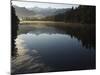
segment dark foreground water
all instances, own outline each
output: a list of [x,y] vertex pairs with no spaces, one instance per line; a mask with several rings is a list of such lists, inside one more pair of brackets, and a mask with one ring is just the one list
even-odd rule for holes
[[[88,37],[84,44],[83,37],[81,40],[79,37],[75,37],[76,35],[77,34],[73,34],[73,37],[67,30],[58,28],[53,26],[47,26],[42,24],[34,25],[30,24],[28,25],[20,25],[19,28],[17,39],[15,40],[16,42],[16,46],[17,50],[16,53],[16,57],[13,57],[12,60],[12,73],[30,73],[41,72],[58,71],[78,70],[85,69],[94,69],[95,67],[95,46],[94,48],[92,43],[92,46],[90,42],[88,42]],[[87,36],[90,37],[90,35]],[[90,40],[92,38],[91,36]]]

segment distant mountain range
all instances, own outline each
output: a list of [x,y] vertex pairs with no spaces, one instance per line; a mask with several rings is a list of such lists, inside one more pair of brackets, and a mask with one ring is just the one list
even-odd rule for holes
[[42,8],[36,7],[28,8],[22,7],[14,6],[16,13],[16,14],[19,18],[26,17],[30,17],[41,18],[45,17],[59,14],[59,13],[63,13],[70,9],[70,8],[65,9],[61,9],[51,8],[50,7],[46,8]]

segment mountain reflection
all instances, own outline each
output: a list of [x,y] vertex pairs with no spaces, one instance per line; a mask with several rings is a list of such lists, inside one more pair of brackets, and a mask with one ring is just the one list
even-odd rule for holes
[[68,24],[64,25],[66,24],[60,23],[55,24],[57,23],[49,23],[51,24],[47,23],[46,24],[44,23],[38,25],[38,23],[36,24],[28,24],[28,26],[26,25],[23,26],[23,25],[18,26],[20,27],[19,34],[25,33],[29,33],[28,32],[37,34],[37,35],[42,33],[53,34],[59,33],[64,34],[71,35],[69,36],[74,37],[81,41],[82,41],[82,45],[87,48],[92,48],[90,47],[95,48],[95,25],[90,24],[86,25],[88,24],[80,25],[76,24],[78,25],[78,28],[75,24],[75,28],[73,25],[73,27]]

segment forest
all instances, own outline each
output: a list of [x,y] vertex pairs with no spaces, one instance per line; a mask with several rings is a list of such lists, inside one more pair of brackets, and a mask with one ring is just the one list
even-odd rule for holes
[[11,44],[12,42],[11,50],[11,54],[12,56],[16,55],[15,40],[17,36],[17,33],[19,21],[18,17],[16,15],[15,10],[13,6],[11,6]]
[[59,14],[55,16],[55,20],[58,21],[72,22],[81,23],[91,24],[95,24],[95,7],[93,6],[84,6],[80,5],[79,7],[74,9],[73,7],[68,11],[63,14]]

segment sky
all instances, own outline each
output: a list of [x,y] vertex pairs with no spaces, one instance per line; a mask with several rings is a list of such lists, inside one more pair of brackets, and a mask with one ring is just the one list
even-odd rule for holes
[[61,4],[47,3],[36,2],[26,1],[12,1],[12,5],[16,5],[16,6],[29,8],[34,7],[46,8],[50,7],[51,8],[72,8],[72,5],[74,7],[78,7],[78,5],[73,5],[65,4]]

